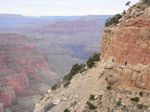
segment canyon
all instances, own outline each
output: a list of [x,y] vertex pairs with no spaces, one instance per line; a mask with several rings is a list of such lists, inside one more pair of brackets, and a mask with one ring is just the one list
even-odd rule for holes
[[91,54],[98,51],[99,41],[99,37],[103,29],[105,20],[110,16],[100,16],[62,17],[40,17],[36,18],[32,17],[24,17],[20,15],[12,15],[0,14],[0,20],[1,24],[0,29],[0,82],[0,112],[33,112],[34,107],[36,102],[43,98],[47,92],[50,91],[51,86],[56,83],[61,81],[63,76],[68,73],[69,73],[70,69],[74,63],[81,63],[85,61]]
[[[32,45],[35,45],[37,49],[37,52],[47,55],[49,64],[53,70],[55,72],[62,77],[67,74],[70,70],[73,64],[85,62],[88,58],[90,56],[94,53],[99,51],[99,42],[101,39],[99,38],[101,35],[104,27],[105,21],[111,15],[103,15],[75,16],[58,16],[36,17],[28,17],[13,15],[1,15],[0,18],[4,25],[0,26],[0,32],[3,33],[17,33],[21,34],[26,35]],[[8,22],[9,19],[13,20],[11,21],[13,22]]]
[[100,61],[97,62],[95,66],[75,75],[67,86],[64,86],[63,84],[56,89],[48,93],[38,102],[36,104],[34,112],[150,112],[150,82],[149,84],[150,77],[150,42],[150,4],[150,0],[139,0],[141,1],[132,6],[122,14],[120,20],[119,18],[118,23],[114,23],[106,27],[105,27],[101,44],[101,52]]
[[[14,106],[18,106],[20,108],[17,108],[19,112],[19,109],[25,108],[24,111],[29,109],[31,112],[30,108],[32,108],[35,106],[31,103],[35,103],[35,101],[34,100],[33,102],[31,97],[36,96],[38,100],[39,99],[41,95],[45,93],[50,87],[50,85],[53,85],[58,79],[59,81],[59,77],[56,73],[52,72],[47,62],[47,57],[43,55],[36,52],[35,47],[28,44],[28,41],[24,35],[16,34],[10,34],[12,33],[5,34],[1,33],[0,36],[0,77],[1,75],[0,82],[0,94],[1,110],[5,110],[7,108],[12,106],[12,111],[16,111]],[[19,102],[21,98],[25,99],[20,104]],[[26,100],[30,100],[30,104],[27,104],[26,103]],[[28,105],[25,107],[23,107],[24,104]],[[30,98],[28,99],[25,97],[29,97]],[[3,112],[5,111],[0,111]]]

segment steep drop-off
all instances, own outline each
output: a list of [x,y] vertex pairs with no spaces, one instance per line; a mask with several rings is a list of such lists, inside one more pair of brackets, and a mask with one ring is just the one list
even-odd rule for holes
[[[105,20],[110,16],[105,15],[101,15],[93,16],[95,15],[85,16],[78,16],[80,17],[72,16],[63,16],[57,17],[53,16],[43,17],[34,17],[36,18],[10,15],[0,15],[0,21],[2,24],[0,27],[0,32],[13,32],[27,35],[31,41],[32,45],[35,44],[36,48],[37,48],[38,52],[46,54],[48,56],[48,60],[49,64],[54,71],[59,75],[62,77],[67,74],[68,74],[68,72],[71,68],[73,64],[77,63],[81,63],[85,61],[88,57],[94,53],[99,51],[99,42],[100,38],[99,38],[102,33],[104,26]],[[17,20],[22,21],[26,21],[24,24],[19,22],[17,23]],[[6,23],[5,19],[6,20],[10,20],[12,21]],[[13,28],[7,26],[13,25]],[[3,28],[3,26],[9,27],[7,28]],[[12,24],[18,23],[17,24],[17,26]],[[40,21],[38,20],[41,19]]]
[[135,5],[131,7],[123,14],[121,19],[120,19],[118,24],[113,24],[105,28],[105,31],[103,36],[101,60],[96,64],[96,67],[91,68],[84,72],[76,74],[69,85],[66,87],[61,86],[61,87],[49,93],[42,99],[36,104],[34,112],[95,112],[150,112],[150,82],[149,84],[150,76],[150,14],[150,5],[149,7],[150,0],[142,0]]
[[[137,69],[140,69],[144,71],[145,67],[145,66],[150,64],[150,6],[146,3],[142,3],[145,1],[139,1],[141,2],[133,6],[127,11],[125,13],[118,24],[114,26],[107,27],[105,30],[102,45],[102,62],[105,62],[105,60],[108,60],[110,56],[115,58],[116,62],[122,65],[133,65],[131,66],[139,65]],[[132,70],[127,72],[126,75],[122,77],[122,82],[126,81],[125,82],[125,83],[133,86],[137,86],[142,88],[146,88],[150,90],[150,83],[149,85],[150,75],[149,70],[145,70],[144,74],[139,71],[139,73],[138,74],[134,73]]]
[[105,28],[104,36],[102,46],[102,54],[103,54],[102,58],[105,60],[107,60],[109,56],[114,56],[119,63],[121,64],[125,64],[126,62],[130,64],[135,65],[139,63],[144,64],[149,64],[150,62],[150,6],[149,6],[146,4],[138,4],[134,6],[133,6],[127,11],[126,11],[124,16],[121,19],[119,24],[115,26]]

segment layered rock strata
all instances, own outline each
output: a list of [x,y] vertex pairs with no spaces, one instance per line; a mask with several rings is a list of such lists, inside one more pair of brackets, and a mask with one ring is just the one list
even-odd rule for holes
[[[50,83],[52,85],[58,78],[56,73],[52,72],[48,64],[47,59],[45,56],[36,52],[36,49],[25,36],[18,34],[0,34],[0,100],[1,104],[0,107],[1,111],[5,109],[18,104],[18,98],[29,97],[40,94],[44,94],[50,87]],[[25,99],[24,102],[26,102]]]

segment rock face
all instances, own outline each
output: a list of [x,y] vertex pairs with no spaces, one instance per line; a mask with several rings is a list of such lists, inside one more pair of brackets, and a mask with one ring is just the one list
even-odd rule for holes
[[3,112],[2,109],[10,107],[18,104],[17,103],[18,98],[21,98],[35,95],[43,93],[40,91],[46,92],[46,90],[50,87],[49,85],[54,83],[58,78],[56,74],[50,70],[49,66],[48,66],[46,57],[36,52],[36,48],[30,44],[28,39],[25,36],[17,34],[0,34],[0,101],[2,105],[0,105],[1,112]]
[[120,22],[118,25],[106,28],[104,34],[103,38],[102,47],[103,60],[107,60],[110,56],[114,56],[119,63],[122,64],[128,63],[129,64],[135,65],[139,63],[144,64],[150,64],[150,7],[145,4],[137,4],[129,9],[120,21]]
[[104,62],[110,58],[108,57],[114,57],[117,63],[121,64],[122,65],[130,65],[138,67],[138,70],[130,69],[128,69],[120,73],[121,75],[122,73],[121,82],[129,86],[147,89],[150,90],[150,85],[148,80],[150,80],[149,73],[150,75],[149,67],[145,66],[150,64],[150,8],[145,2],[141,2],[130,8],[129,9],[126,13],[120,20],[119,24],[105,28],[104,36],[102,44],[102,62]]
[[98,62],[96,66],[82,73],[76,74],[67,87],[61,87],[49,93],[42,99],[37,103],[34,112],[42,112],[46,111],[51,112],[60,112],[64,111],[79,112],[136,112],[150,112],[150,81],[149,83],[150,77],[150,8],[148,5],[148,0],[142,0],[142,1],[130,8],[125,13],[118,24],[110,26],[105,29],[102,45],[102,54],[100,62]]
[[[77,74],[71,81],[70,85],[67,87],[63,88],[61,87],[56,90],[49,93],[42,99],[37,103],[34,112],[42,112],[46,111],[51,112],[62,112],[66,109],[70,110],[72,112],[72,111],[81,112],[113,112],[111,111],[118,112],[134,112],[132,111],[139,112],[149,112],[150,108],[150,104],[149,100],[150,96],[150,91],[148,87],[149,86],[149,82],[147,79],[148,75],[144,75],[145,72],[150,73],[150,66],[146,65],[145,66],[141,65],[133,66],[118,65],[115,60],[113,66],[109,67],[105,66],[111,63],[111,58],[110,58],[104,63],[98,63],[95,67],[88,70],[86,72]],[[139,76],[139,71],[142,75],[140,75]],[[144,77],[142,78],[140,77],[143,75]]]
[[149,5],[150,5],[150,0],[141,0],[141,3],[145,3]]

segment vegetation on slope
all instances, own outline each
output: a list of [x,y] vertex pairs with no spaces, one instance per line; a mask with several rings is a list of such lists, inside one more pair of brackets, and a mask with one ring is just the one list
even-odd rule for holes
[[88,61],[86,63],[88,68],[93,68],[91,67],[95,66],[96,62],[100,60],[100,53],[95,53],[93,56],[89,57]]
[[95,66],[96,62],[100,60],[100,53],[95,53],[93,56],[89,57],[89,58],[86,63],[87,64],[77,64],[73,65],[71,70],[69,74],[63,77],[65,78],[62,79],[69,81],[73,78],[72,77],[78,73],[82,73],[82,72],[86,71],[86,68],[93,68],[91,67]]
[[85,71],[85,69],[86,65],[84,64],[77,64],[79,63],[73,65],[69,74],[63,77],[65,78],[62,79],[67,80],[69,80],[67,81],[71,80],[74,75],[78,73],[83,73],[81,72]]
[[111,25],[115,25],[119,23],[119,19],[123,17],[122,16],[121,14],[116,14],[116,15],[112,17],[107,19],[105,25],[107,27]]
[[[64,87],[68,86],[70,84],[70,80],[74,77],[73,76],[79,73],[81,73],[87,70],[87,68],[91,68],[95,66],[96,62],[100,60],[100,53],[95,53],[90,57],[89,58],[86,63],[87,64],[81,63],[83,64],[79,64],[77,63],[73,65],[70,71],[70,73],[68,73],[68,74],[64,76],[63,81],[64,82],[62,82]],[[54,84],[51,89],[54,90],[58,88],[61,84],[59,82],[58,84]]]

